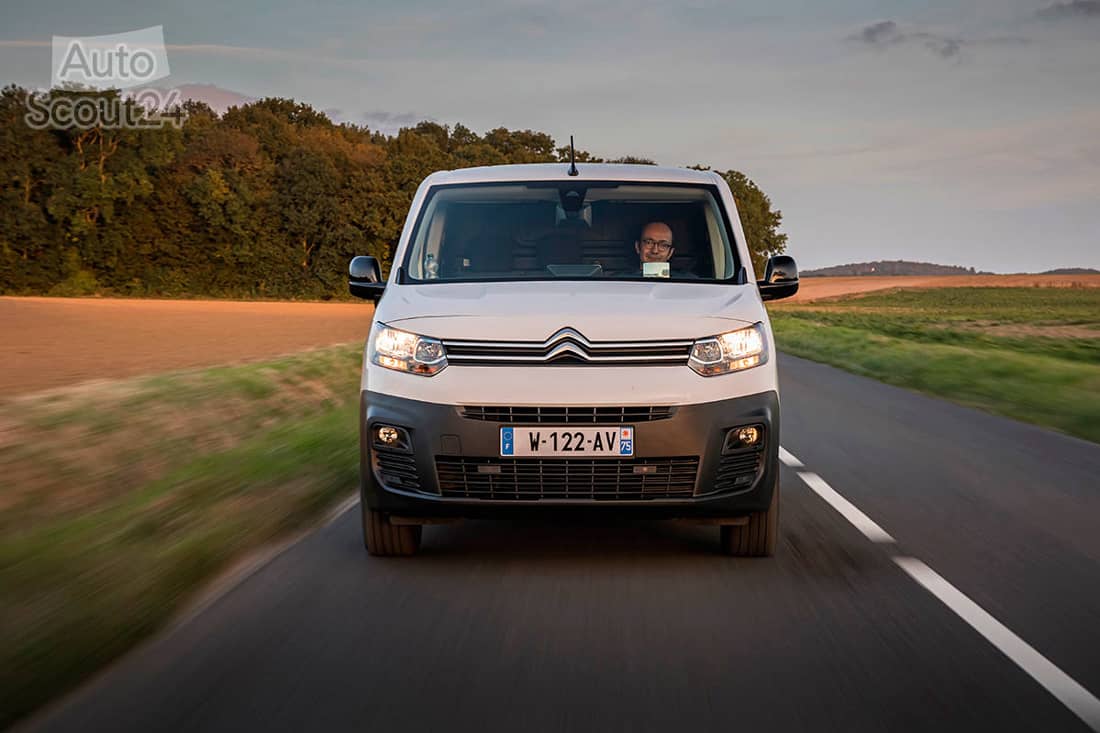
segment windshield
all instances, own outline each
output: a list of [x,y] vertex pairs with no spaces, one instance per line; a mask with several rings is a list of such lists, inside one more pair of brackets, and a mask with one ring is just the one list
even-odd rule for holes
[[404,263],[404,276],[411,281],[525,280],[548,279],[658,279],[701,282],[727,281],[736,278],[737,264],[715,187],[700,185],[551,182],[545,183],[442,186],[432,190],[416,225]]

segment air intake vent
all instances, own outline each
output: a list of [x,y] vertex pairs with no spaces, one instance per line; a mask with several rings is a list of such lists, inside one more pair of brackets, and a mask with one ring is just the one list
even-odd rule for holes
[[596,424],[609,425],[630,424],[665,419],[672,416],[675,408],[667,406],[600,406],[596,407],[552,406],[524,407],[508,406],[464,406],[461,413],[465,418],[508,424]]
[[749,489],[755,481],[761,465],[762,453],[754,451],[754,452],[726,455],[721,458],[716,478],[710,493]]
[[631,460],[570,459],[520,459],[437,456],[436,465],[443,497],[513,501],[553,499],[592,500],[635,500],[665,498],[689,498],[694,493],[699,457],[639,458]]
[[373,452],[377,470],[384,484],[391,487],[417,490],[421,488],[420,480],[414,459],[412,455],[375,448]]

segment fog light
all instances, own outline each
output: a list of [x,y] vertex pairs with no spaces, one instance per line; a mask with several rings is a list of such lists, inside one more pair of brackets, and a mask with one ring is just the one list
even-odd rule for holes
[[757,451],[762,449],[765,441],[765,427],[761,425],[749,425],[730,429],[727,434],[722,453],[727,453],[752,450]]
[[761,437],[761,431],[754,426],[740,428],[737,432],[737,439],[742,445],[749,446],[754,446],[758,444]]
[[385,424],[377,424],[371,427],[370,435],[373,447],[383,451],[389,452],[412,453],[412,442],[408,430],[401,427]]

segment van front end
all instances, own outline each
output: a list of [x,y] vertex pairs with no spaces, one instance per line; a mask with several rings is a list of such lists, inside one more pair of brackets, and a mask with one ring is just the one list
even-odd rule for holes
[[365,348],[360,400],[361,507],[366,548],[374,555],[410,555],[419,547],[423,525],[469,519],[591,514],[686,520],[718,527],[721,547],[728,555],[771,556],[778,536],[780,415],[774,341],[763,301],[794,294],[798,271],[789,257],[773,256],[760,283],[752,278],[751,260],[729,188],[714,172],[635,166],[583,165],[569,172],[552,165],[472,169],[432,174],[415,195],[386,283],[374,257],[356,257],[349,268],[351,293],[378,302]]
[[719,366],[700,363],[714,337],[620,341],[588,340],[578,327],[564,327],[542,341],[496,340],[419,335],[377,322],[364,356],[365,367],[360,406],[361,487],[363,504],[403,528],[458,519],[512,518],[544,515],[549,511],[697,521],[724,526],[730,534],[772,506],[778,479],[779,405],[774,361],[764,343],[771,338],[763,323],[739,328],[761,334],[754,355],[727,354],[736,371],[708,374]]

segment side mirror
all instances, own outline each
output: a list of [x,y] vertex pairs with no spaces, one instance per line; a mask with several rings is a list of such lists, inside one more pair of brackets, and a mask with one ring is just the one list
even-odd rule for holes
[[770,257],[766,265],[764,278],[757,283],[763,301],[775,300],[790,297],[797,293],[799,285],[797,266],[793,257],[786,255],[777,255]]
[[356,256],[349,263],[349,291],[353,296],[377,302],[381,298],[386,286],[381,277],[380,267],[377,259],[371,256]]

